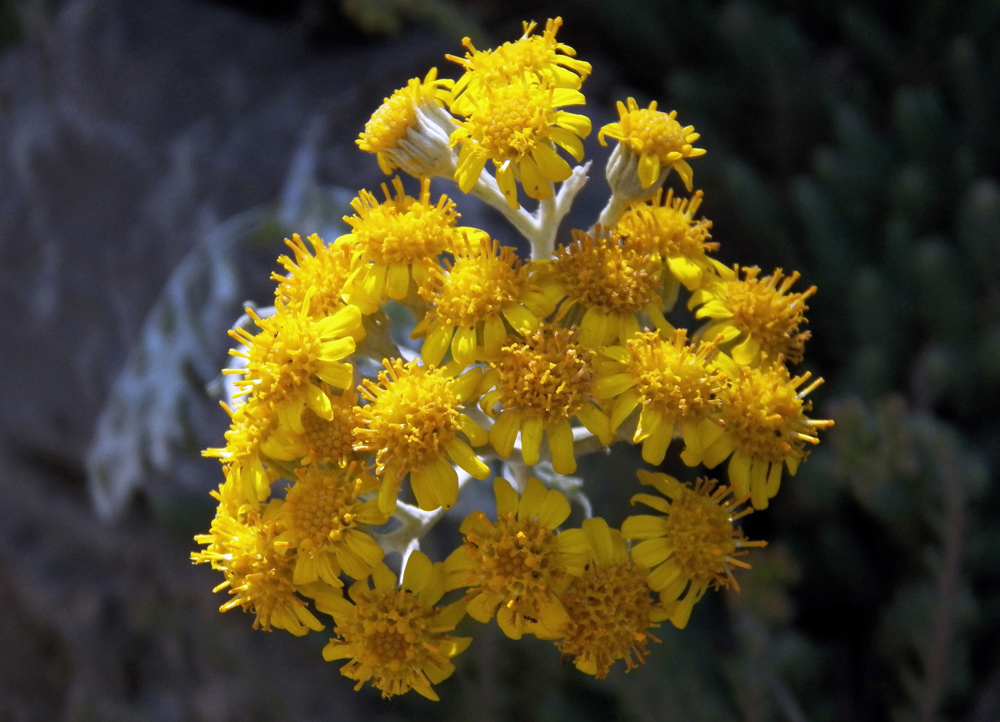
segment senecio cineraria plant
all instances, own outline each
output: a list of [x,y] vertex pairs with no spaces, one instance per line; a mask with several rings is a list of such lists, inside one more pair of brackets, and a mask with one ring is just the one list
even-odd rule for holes
[[[375,112],[357,142],[389,175],[398,169],[419,179],[419,193],[409,196],[399,176],[383,187],[384,201],[364,189],[352,203],[351,232],[330,243],[294,236],[281,263],[272,313],[248,311],[250,322],[234,331],[233,396],[225,447],[204,452],[221,460],[226,478],[216,493],[218,512],[193,559],[221,571],[230,596],[221,611],[239,607],[255,615],[254,627],[300,635],[325,629],[317,614],[332,617],[332,635],[322,654],[360,687],[368,680],[387,697],[412,690],[430,699],[472,639],[451,635],[464,616],[497,624],[514,641],[528,634],[551,641],[581,671],[602,679],[619,659],[630,669],[643,662],[661,621],[683,628],[707,588],[738,587],[732,573],[753,546],[735,522],[755,509],[764,509],[831,421],[810,419],[807,396],[821,381],[788,370],[804,356],[806,299],[815,291],[791,292],[798,275],[727,266],[712,258],[711,222],[697,216],[704,194],[677,197],[662,185],[673,170],[691,194],[697,133],[657,107],[618,102],[619,121],[601,128],[598,139],[618,141],[605,170],[612,195],[593,227],[555,245],[559,225],[587,178],[581,141],[592,131],[588,117],[564,109],[586,102],[580,88],[592,67],[555,38],[562,21],[556,18],[538,35],[528,22],[522,39],[482,51],[467,41],[458,81],[439,79],[435,69],[393,93]],[[580,528],[563,528],[572,513],[566,477],[575,473],[578,457],[623,441],[641,445],[643,461],[656,467],[673,441],[683,444],[682,463],[714,469],[727,460],[728,486],[706,476],[691,486],[661,472],[638,471],[639,482],[652,490],[632,497],[654,513],[629,516],[618,530],[592,513],[585,495],[575,495],[585,517]],[[430,177],[445,177],[499,210],[531,245],[527,261],[479,229],[460,226],[454,200],[430,197]],[[433,563],[419,543],[472,480],[487,480],[496,470],[494,515],[474,510],[460,526],[461,543],[445,560]],[[420,354],[393,343],[387,306],[413,314]],[[684,287],[696,330],[674,327],[665,317]],[[400,579],[383,561],[390,553],[400,554]],[[538,202],[534,213],[519,205],[525,196]]]

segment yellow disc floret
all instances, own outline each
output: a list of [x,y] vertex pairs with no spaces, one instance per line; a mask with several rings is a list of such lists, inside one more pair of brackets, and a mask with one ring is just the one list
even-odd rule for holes
[[657,110],[657,101],[652,101],[647,109],[640,108],[631,96],[624,105],[620,100],[617,104],[620,120],[602,127],[598,136],[601,143],[605,145],[605,136],[618,140],[621,148],[626,148],[638,157],[638,174],[642,188],[650,188],[661,179],[661,175],[674,168],[680,176],[689,192],[692,188],[693,172],[686,159],[703,155],[706,151],[691,146],[699,137],[692,126],[682,127],[676,119],[676,111],[665,113]]
[[629,558],[625,541],[620,531],[611,529],[602,518],[584,520],[582,528],[588,539],[590,550],[590,560],[582,575],[573,581],[567,592],[560,598],[570,619],[565,631],[565,638],[555,643],[565,658],[572,657],[576,668],[601,680],[605,678],[615,661],[624,660],[628,671],[645,662],[648,640],[661,641],[648,630],[660,626],[656,622],[666,618],[662,608],[654,606],[650,588],[645,580],[646,571],[638,569]]
[[461,145],[455,177],[462,192],[468,193],[476,185],[487,162],[492,161],[496,169],[496,182],[511,208],[518,208],[516,181],[520,181],[527,196],[538,199],[549,199],[553,196],[552,183],[566,180],[572,173],[571,166],[557,153],[556,146],[561,147],[578,161],[583,158],[583,148],[580,138],[588,136],[591,128],[590,120],[584,116],[560,110],[563,106],[584,104],[584,97],[579,91],[542,84],[532,77],[522,76],[504,85],[486,86],[477,97],[468,99],[475,107],[468,116],[451,135],[451,145]]
[[644,332],[620,346],[603,348],[601,353],[610,361],[601,364],[601,377],[597,380],[597,398],[615,398],[611,416],[612,430],[616,429],[637,407],[641,410],[632,443],[643,443],[643,458],[647,463],[658,465],[662,462],[675,431],[679,426],[687,444],[701,449],[705,441],[714,441],[719,435],[718,427],[707,418],[721,406],[717,396],[728,380],[723,372],[712,368],[711,361],[716,351],[714,343],[701,343],[696,346],[687,345],[686,330],[679,328],[666,338],[656,331]]
[[426,363],[440,363],[450,346],[454,359],[463,365],[495,357],[508,336],[508,326],[519,333],[534,332],[542,318],[550,314],[554,308],[522,265],[514,249],[500,246],[498,242],[484,237],[464,243],[456,252],[454,262],[446,261],[444,269],[432,268],[429,284],[421,290],[421,295],[432,306],[414,332],[414,336],[427,335],[421,355]]
[[800,276],[797,271],[786,277],[779,268],[771,275],[758,279],[759,267],[743,268],[744,279],[739,279],[739,267],[720,269],[720,277],[693,293],[688,304],[691,309],[697,308],[696,317],[713,319],[700,333],[707,339],[722,334],[725,343],[739,341],[731,350],[732,359],[741,364],[757,364],[763,351],[771,360],[781,355],[791,363],[801,362],[805,341],[812,335],[807,331],[799,332],[799,327],[807,321],[804,314],[809,308],[804,302],[817,291],[815,285],[801,293],[789,293],[790,288]]
[[[231,597],[219,610],[224,612],[237,606],[255,614],[254,628],[269,630],[273,628],[284,629],[297,636],[302,636],[310,630],[321,630],[323,626],[308,609],[305,601],[296,595],[293,580],[293,560],[276,547],[275,541],[282,530],[274,518],[277,510],[268,508],[262,515],[255,509],[236,509],[233,505],[221,503],[209,534],[197,535],[195,541],[208,547],[204,550],[190,554],[195,563],[207,563],[224,574],[226,580],[213,591],[229,588]],[[223,488],[212,494],[221,502],[227,491]]]
[[581,574],[586,560],[586,539],[579,529],[556,534],[555,530],[570,514],[570,504],[560,492],[546,489],[538,479],[530,478],[521,497],[505,479],[493,481],[497,504],[497,521],[492,524],[481,510],[471,513],[460,527],[466,541],[445,561],[446,585],[449,590],[466,586],[467,612],[472,618],[485,623],[495,616],[500,627],[509,638],[518,639],[526,632],[544,638],[559,637],[569,619],[559,597],[572,578]]
[[692,488],[667,475],[639,470],[638,475],[642,485],[652,486],[664,496],[641,494],[633,496],[632,503],[642,502],[666,516],[640,515],[628,517],[622,527],[624,538],[641,541],[631,549],[632,559],[640,566],[652,569],[646,581],[652,589],[659,592],[661,601],[670,611],[670,621],[679,628],[686,626],[693,607],[709,587],[738,587],[731,567],[750,567],[738,558],[746,554],[746,548],[766,546],[766,542],[746,540],[741,530],[733,522],[753,510],[743,507],[747,496],[733,497],[733,490],[710,479],[699,479]]
[[[312,250],[311,252],[299,235],[295,233],[291,239],[284,240],[292,252],[292,256],[283,255],[278,258],[278,262],[285,270],[287,275],[272,273],[271,279],[279,283],[275,293],[276,303],[293,312],[301,308],[308,297],[308,313],[312,318],[319,319],[331,315],[346,305],[345,297],[346,285],[352,270],[351,266],[353,253],[349,243],[326,244],[316,233],[308,237]],[[375,309],[370,304],[361,309],[365,313],[372,313]]]
[[410,79],[406,87],[395,90],[372,115],[356,142],[361,150],[377,154],[377,160],[381,169],[388,175],[401,163],[408,166],[406,149],[401,148],[401,144],[410,134],[421,130],[421,109],[433,110],[430,106],[442,107],[451,100],[451,80],[437,79],[437,68],[432,68],[422,81],[418,78]]
[[368,680],[386,698],[413,690],[432,701],[440,699],[432,687],[448,678],[455,671],[450,659],[469,646],[471,639],[448,636],[464,615],[464,601],[444,607],[435,606],[443,594],[442,563],[432,564],[422,552],[416,551],[409,557],[400,589],[396,585],[396,577],[381,563],[373,571],[374,589],[365,581],[356,582],[349,590],[350,599],[331,599],[324,607],[336,621],[335,638],[323,649],[325,661],[348,659],[340,674],[357,681],[356,691]]
[[550,83],[556,87],[578,89],[591,70],[591,64],[574,58],[575,52],[571,47],[556,41],[555,36],[562,23],[562,18],[548,19],[543,35],[531,35],[536,27],[534,22],[524,22],[524,37],[512,42],[507,42],[495,49],[477,50],[469,38],[463,38],[463,44],[468,50],[464,58],[448,55],[448,59],[465,67],[465,74],[455,83],[454,92],[456,96],[451,105],[452,112],[461,115],[469,115],[475,107],[468,101],[481,93],[485,87],[508,83],[510,78],[520,77],[526,73],[534,75],[540,81]]
[[420,196],[415,198],[405,194],[401,180],[397,177],[392,180],[395,195],[391,194],[387,185],[381,185],[387,199],[380,204],[372,193],[363,190],[351,203],[356,215],[344,218],[353,231],[337,241],[351,243],[355,251],[354,260],[357,269],[352,280],[351,297],[358,293],[370,303],[380,303],[384,296],[398,300],[407,297],[412,277],[419,285],[426,281],[429,267],[436,265],[439,254],[451,250],[463,230],[455,226],[458,215],[454,202],[443,194],[436,203],[431,203],[429,179],[422,179]]
[[296,558],[293,580],[297,585],[310,584],[320,578],[328,584],[340,586],[338,575],[341,570],[354,579],[366,578],[383,556],[382,550],[368,534],[357,528],[358,523],[380,525],[388,522],[388,516],[379,510],[376,501],[361,502],[359,495],[378,488],[378,481],[359,464],[353,463],[344,467],[322,468],[314,465],[297,470],[295,484],[288,490],[284,502],[272,501],[278,508],[278,519],[287,530],[278,537],[275,545],[295,550]]
[[818,444],[817,430],[833,426],[833,421],[806,418],[805,413],[811,409],[811,403],[804,398],[823,382],[817,378],[803,390],[799,388],[812,377],[809,372],[793,378],[779,358],[777,363],[756,368],[737,366],[730,361],[727,370],[729,382],[719,395],[722,404],[719,417],[726,431],[701,453],[683,457],[691,465],[702,463],[712,469],[732,454],[728,468],[730,482],[738,494],[751,494],[754,508],[763,510],[778,491],[785,465],[793,476],[807,453],[806,446]]
[[481,378],[477,370],[455,379],[443,368],[419,365],[415,360],[405,364],[399,359],[385,362],[386,371],[381,372],[376,383],[367,378],[359,390],[369,403],[358,411],[363,425],[356,432],[356,449],[375,452],[378,472],[384,476],[379,496],[380,507],[389,514],[395,507],[396,495],[403,477],[409,473],[412,490],[421,509],[430,510],[452,507],[457,497],[458,483],[457,474],[449,459],[477,478],[483,479],[489,475],[489,469],[457,434],[464,433],[473,445],[481,445],[487,441],[486,431],[461,411],[462,405],[475,389]]
[[521,454],[525,463],[532,466],[538,462],[542,437],[546,435],[554,469],[560,474],[571,474],[577,468],[570,420],[575,417],[606,444],[610,441],[610,426],[607,418],[593,402],[595,372],[593,368],[594,350],[577,343],[574,331],[545,324],[522,341],[515,341],[503,347],[499,359],[491,362],[483,380],[483,388],[493,388],[482,397],[481,406],[488,413],[493,414],[495,405],[500,405],[499,415],[488,435],[497,453],[506,458],[512,453],[517,435],[521,434]]
[[564,297],[557,318],[578,319],[581,343],[594,348],[611,343],[617,339],[626,340],[641,331],[637,314],[645,311],[658,326],[665,327],[667,322],[662,318],[661,263],[654,256],[619,236],[603,232],[592,235],[573,230],[573,243],[557,248],[546,283],[546,291],[553,297]]
[[618,220],[614,230],[660,258],[666,264],[673,276],[690,290],[694,290],[700,285],[703,275],[724,267],[706,254],[718,249],[719,244],[710,240],[711,220],[694,218],[704,195],[698,190],[691,199],[674,198],[672,188],[664,195],[660,189],[649,203],[637,203],[628,208]]

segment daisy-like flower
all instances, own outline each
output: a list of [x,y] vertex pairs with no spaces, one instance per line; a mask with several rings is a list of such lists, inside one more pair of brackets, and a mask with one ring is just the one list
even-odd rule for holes
[[591,64],[575,58],[575,49],[555,40],[556,33],[562,25],[562,18],[548,19],[543,35],[531,35],[537,26],[535,22],[524,22],[524,36],[514,42],[507,42],[497,48],[480,51],[475,48],[469,38],[463,38],[463,44],[468,50],[464,58],[448,55],[448,59],[464,67],[465,73],[455,84],[451,111],[459,115],[469,115],[476,106],[468,99],[480,96],[486,87],[507,83],[511,77],[519,77],[527,73],[533,75],[541,82],[549,83],[558,88],[567,88],[578,90],[591,71]]
[[355,441],[354,433],[360,422],[357,406],[357,394],[353,389],[339,395],[327,393],[333,412],[330,419],[323,418],[310,409],[305,409],[301,417],[301,430],[278,429],[269,435],[259,449],[268,458],[281,461],[297,461],[303,466],[317,464],[345,466],[351,462],[360,460],[361,456],[353,447]]
[[395,575],[381,562],[372,571],[373,589],[366,580],[355,583],[348,591],[350,598],[329,598],[317,607],[334,618],[336,635],[322,651],[325,661],[348,660],[340,669],[342,675],[357,681],[356,691],[368,680],[386,698],[413,690],[432,701],[440,700],[433,687],[451,676],[455,668],[450,660],[469,646],[472,639],[447,635],[464,616],[465,601],[460,601],[444,607],[435,606],[444,593],[442,563],[433,564],[420,550],[410,554],[399,588]]
[[[405,364],[397,359],[383,362],[387,371],[380,372],[377,383],[367,379],[359,390],[369,403],[358,411],[362,424],[356,431],[355,449],[376,453],[377,472],[383,477],[379,495],[379,507],[386,513],[393,512],[402,480],[407,474],[419,507],[424,510],[452,507],[457,498],[459,482],[452,461],[475,478],[484,479],[491,473],[469,445],[480,446],[488,440],[487,432],[459,409],[473,394],[482,376],[477,369],[457,377],[449,367],[422,366],[415,360]],[[460,432],[468,439],[468,443],[459,437]]]
[[385,296],[399,301],[408,295],[412,278],[418,287],[426,283],[430,268],[437,265],[439,254],[452,249],[463,233],[483,233],[474,229],[456,227],[458,215],[453,201],[443,194],[435,204],[430,201],[430,181],[426,178],[421,179],[421,191],[418,199],[407,195],[398,176],[392,179],[395,196],[391,194],[386,184],[381,184],[386,200],[380,204],[373,194],[364,190],[351,203],[356,215],[343,218],[353,228],[350,233],[338,239],[336,243],[349,242],[354,250],[354,273],[349,283],[348,295],[351,300],[359,296],[369,303],[380,304]]
[[456,248],[454,262],[445,261],[445,268],[432,267],[430,281],[419,293],[432,306],[413,332],[413,337],[425,336],[421,356],[426,363],[439,364],[450,347],[454,360],[464,365],[496,357],[509,334],[508,328],[522,334],[533,332],[543,318],[552,313],[554,307],[520,261],[514,249],[500,246],[497,241],[483,237],[470,240]]
[[599,679],[605,678],[614,662],[623,659],[629,671],[646,661],[648,640],[660,641],[649,629],[659,627],[658,622],[668,618],[665,609],[653,603],[650,589],[645,580],[648,571],[636,567],[630,559],[622,533],[609,527],[601,517],[583,520],[582,528],[589,542],[589,561],[582,575],[574,580],[561,599],[570,620],[565,629],[565,638],[555,643],[565,659],[573,656],[576,668]]
[[[666,113],[657,110],[657,101],[652,101],[648,109],[639,108],[635,100],[629,96],[627,105],[619,101],[617,105],[620,121],[602,126],[598,138],[602,145],[606,145],[605,136],[617,140],[619,144],[608,164],[608,180],[616,194],[628,187],[629,179],[617,176],[633,176],[637,173],[641,189],[644,190],[660,186],[671,169],[676,170],[688,191],[692,190],[693,172],[686,159],[702,156],[707,151],[691,146],[700,136],[692,126],[682,127],[676,119],[676,111]],[[625,194],[637,198],[643,197],[642,192],[629,192]]]
[[527,196],[541,200],[553,198],[552,183],[566,180],[573,173],[569,163],[558,154],[557,145],[579,162],[583,157],[582,139],[590,134],[591,122],[587,117],[561,110],[565,106],[585,104],[585,98],[580,91],[539,82],[535,76],[527,74],[511,79],[509,83],[485,86],[474,96],[467,90],[463,97],[474,107],[451,136],[451,146],[461,145],[455,179],[463,193],[469,193],[478,181],[488,160],[494,163],[497,185],[513,209],[520,208],[517,198],[517,181],[521,182]]
[[575,331],[545,324],[522,341],[514,341],[502,347],[499,359],[491,361],[480,388],[489,390],[482,396],[481,407],[488,415],[496,415],[495,406],[500,404],[499,414],[489,432],[489,439],[499,456],[509,458],[520,432],[522,460],[530,467],[538,463],[543,435],[547,440],[554,470],[560,474],[573,474],[577,467],[571,419],[576,418],[605,445],[611,441],[609,420],[593,401],[595,374],[592,361],[596,352],[576,341]]
[[236,407],[235,411],[223,402],[222,407],[231,417],[230,429],[225,433],[226,446],[221,448],[210,448],[203,451],[202,456],[220,459],[225,466],[227,485],[242,493],[242,499],[255,507],[269,497],[271,484],[278,476],[265,466],[262,456],[264,444],[274,431],[277,419],[259,408],[252,397],[248,402]]
[[556,490],[548,490],[538,479],[530,478],[521,497],[505,479],[494,479],[498,521],[492,524],[481,510],[467,516],[460,529],[466,541],[444,561],[447,589],[467,588],[468,615],[484,624],[495,616],[500,627],[508,637],[519,640],[526,632],[550,640],[561,636],[569,618],[559,597],[574,576],[580,576],[587,561],[587,541],[583,532],[576,528],[556,534],[555,530],[568,518],[571,508],[565,496]]
[[372,115],[356,142],[361,150],[376,154],[379,166],[387,176],[397,167],[416,177],[429,177],[443,174],[451,169],[452,163],[448,137],[453,128],[451,115],[444,108],[451,101],[453,80],[437,79],[437,68],[432,68],[422,81],[418,78],[410,79],[406,86],[393,92]]
[[285,530],[274,541],[276,549],[292,552],[296,555],[292,581],[297,585],[308,585],[320,579],[329,585],[340,586],[339,574],[341,570],[354,579],[364,579],[383,558],[383,549],[367,534],[358,528],[358,524],[383,525],[390,516],[380,511],[376,500],[366,502],[359,499],[359,495],[378,489],[379,481],[357,462],[343,467],[321,468],[314,465],[296,470],[297,481],[288,490],[284,501],[272,500],[269,506],[275,508],[275,518]]
[[637,203],[628,208],[617,221],[614,230],[622,236],[627,237],[659,257],[668,268],[672,275],[689,290],[698,289],[704,275],[724,270],[725,266],[706,253],[718,250],[719,243],[710,241],[711,220],[694,218],[704,195],[698,190],[691,199],[674,198],[672,188],[664,195],[660,188],[649,203]]
[[274,543],[283,530],[275,519],[277,510],[269,506],[260,514],[256,508],[246,508],[233,501],[233,488],[225,484],[212,495],[221,502],[209,533],[195,536],[195,541],[208,547],[201,552],[191,552],[193,563],[210,563],[213,569],[223,572],[225,581],[214,588],[215,592],[228,588],[231,598],[219,608],[223,612],[238,607],[255,614],[254,627],[269,631],[273,628],[284,629],[296,636],[304,635],[310,630],[319,631],[324,627],[309,610],[305,601],[297,596],[293,580],[294,562]]
[[244,346],[246,350],[230,350],[231,355],[246,359],[246,368],[225,369],[224,374],[243,375],[233,383],[238,388],[237,398],[253,395],[254,409],[279,420],[279,426],[297,431],[302,431],[301,417],[303,409],[307,407],[323,418],[332,419],[332,402],[322,384],[327,384],[338,389],[347,389],[353,384],[353,365],[343,360],[354,352],[357,340],[363,333],[360,310],[354,305],[345,306],[330,316],[317,320],[309,315],[310,297],[294,312],[284,312],[280,309],[272,316],[263,319],[250,308],[245,309],[260,330],[255,336],[241,328],[230,331],[230,335]]
[[[805,413],[813,405],[804,398],[824,381],[820,377],[800,391],[801,386],[812,377],[809,372],[793,378],[779,357],[776,363],[763,365],[759,368],[739,366],[729,360],[726,370],[730,382],[719,393],[721,404],[720,418],[726,431],[703,450],[687,446],[681,458],[689,465],[703,464],[712,469],[732,454],[728,467],[729,480],[738,495],[750,494],[755,509],[764,509],[779,490],[784,466],[793,476],[807,454],[806,445],[818,444],[817,431],[834,425],[833,421],[806,418]],[[720,363],[727,358],[720,354],[717,359]]]
[[632,443],[643,443],[642,454],[646,462],[655,465],[661,464],[675,432],[679,428],[687,442],[699,449],[718,438],[720,430],[708,417],[721,406],[717,396],[726,384],[727,376],[712,366],[711,361],[716,352],[715,343],[687,344],[686,330],[678,329],[666,338],[656,331],[644,332],[626,342],[624,346],[604,347],[600,353],[608,360],[599,365],[601,375],[595,386],[595,396],[600,399],[615,398],[611,414],[612,430],[616,430],[637,408],[641,410]]
[[[297,233],[292,238],[284,240],[292,252],[292,256],[283,255],[278,258],[278,262],[285,270],[287,275],[272,273],[271,279],[279,283],[275,294],[276,306],[281,306],[291,313],[300,309],[308,298],[308,315],[317,320],[333,314],[346,306],[346,285],[352,271],[353,250],[350,243],[341,242],[326,244],[316,233],[308,237],[312,251]],[[355,303],[365,315],[376,311],[376,306],[364,303],[362,299],[355,299]]]
[[807,321],[804,314],[809,308],[804,302],[817,291],[815,285],[801,293],[789,293],[790,288],[801,275],[797,272],[785,277],[779,268],[772,275],[757,279],[760,269],[756,267],[743,268],[744,279],[739,278],[739,266],[719,269],[719,277],[695,291],[687,303],[690,309],[698,308],[695,317],[712,319],[699,333],[707,339],[722,334],[724,344],[733,344],[729,354],[739,364],[748,365],[760,361],[762,351],[768,358],[775,359],[780,355],[793,364],[801,361],[805,342],[811,335],[808,331],[799,332],[799,327]]
[[623,341],[638,334],[641,328],[638,314],[645,313],[658,328],[670,328],[661,311],[664,301],[661,291],[662,265],[658,259],[637,245],[615,234],[602,231],[594,235],[574,230],[572,244],[558,248],[542,283],[547,295],[562,300],[556,319],[578,323],[580,343],[594,348],[611,343],[618,339]]
[[654,487],[662,496],[636,494],[631,503],[641,502],[665,515],[639,515],[628,517],[621,528],[624,538],[639,541],[631,550],[632,560],[639,566],[652,569],[646,580],[650,588],[659,592],[661,602],[669,611],[670,620],[678,629],[686,626],[693,607],[709,588],[739,587],[731,572],[733,567],[750,568],[738,558],[747,554],[748,547],[763,547],[767,542],[746,540],[741,530],[733,522],[753,511],[743,506],[747,496],[733,497],[732,489],[709,479],[699,479],[692,488],[667,475],[639,470],[638,474],[641,484]]

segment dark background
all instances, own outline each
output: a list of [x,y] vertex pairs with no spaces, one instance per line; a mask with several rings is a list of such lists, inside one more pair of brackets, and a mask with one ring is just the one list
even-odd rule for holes
[[[425,717],[485,720],[874,720],[1000,720],[1000,492],[992,481],[1000,450],[1000,3],[995,0],[672,2],[594,0],[543,4],[486,0],[459,5],[440,0],[169,0],[5,0],[0,6],[0,614],[0,720],[306,720]],[[740,576],[743,594],[712,595],[699,604],[688,630],[665,627],[646,667],[598,682],[560,665],[551,644],[507,641],[492,626],[480,628],[437,705],[409,696],[383,703],[370,689],[358,694],[319,654],[327,636],[254,633],[246,614],[218,614],[217,573],[189,564],[192,534],[207,529],[213,510],[207,491],[221,481],[217,463],[199,458],[199,449],[220,443],[226,420],[205,388],[225,361],[226,331],[247,298],[266,304],[282,236],[335,228],[346,197],[384,181],[374,161],[352,143],[381,98],[434,65],[455,76],[443,57],[468,33],[482,49],[519,36],[521,20],[559,15],[566,21],[560,36],[596,69],[584,86],[595,128],[614,119],[614,101],[632,94],[643,104],[654,98],[701,131],[708,154],[693,165],[724,261],[800,270],[802,288],[816,283],[805,366],[826,378],[812,415],[838,423],[768,511],[747,519],[748,534],[772,542]],[[586,482],[598,512],[616,525],[627,512],[632,460],[595,459]],[[581,225],[593,218],[606,191],[600,169],[608,151],[590,143],[597,170],[577,210]],[[515,242],[490,213],[460,200],[463,219]]]

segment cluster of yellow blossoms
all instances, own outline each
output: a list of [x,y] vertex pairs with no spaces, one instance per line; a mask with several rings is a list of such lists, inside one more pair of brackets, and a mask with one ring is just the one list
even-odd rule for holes
[[[605,170],[612,196],[594,226],[557,239],[559,226],[590,166],[579,166],[591,121],[564,108],[585,103],[580,87],[592,68],[555,37],[562,20],[555,19],[539,35],[527,22],[522,39],[482,51],[467,41],[458,81],[438,79],[436,69],[398,90],[375,112],[358,141],[387,174],[398,168],[420,179],[412,197],[397,176],[380,196],[361,190],[346,234],[329,244],[315,236],[287,241],[292,254],[281,257],[273,310],[253,312],[234,337],[229,429],[224,447],[205,452],[221,460],[227,478],[215,493],[219,511],[194,558],[222,572],[229,597],[222,610],[241,607],[255,616],[254,626],[299,634],[333,628],[324,659],[345,661],[341,673],[388,696],[413,690],[430,699],[472,638],[452,635],[464,618],[497,624],[513,640],[528,634],[548,640],[581,671],[602,678],[619,659],[629,669],[643,662],[661,621],[683,628],[707,588],[738,587],[733,575],[751,546],[736,521],[774,498],[786,469],[792,475],[830,421],[809,419],[807,395],[821,382],[788,370],[804,357],[806,300],[815,290],[791,291],[799,275],[726,266],[715,260],[710,221],[698,217],[702,192],[683,198],[662,187],[672,169],[691,193],[697,133],[652,104],[618,103],[620,118],[597,135],[619,141]],[[623,442],[640,444],[644,462],[659,466],[676,440],[682,465],[715,468],[727,461],[728,484],[704,477],[689,485],[663,473],[639,471],[639,481],[656,492],[632,497],[654,513],[630,516],[617,529],[592,514],[585,496],[575,512],[565,492],[581,456]],[[532,245],[528,260],[476,228],[462,227],[453,199],[431,196],[430,177],[443,177],[498,208]],[[492,478],[495,508],[473,511],[461,524],[453,553],[435,564],[419,549],[420,541],[456,502],[465,484]],[[415,324],[409,346],[392,333],[391,317],[409,312]],[[695,320],[690,331],[668,321],[682,295]],[[539,201],[533,213],[520,206],[524,196]]]

